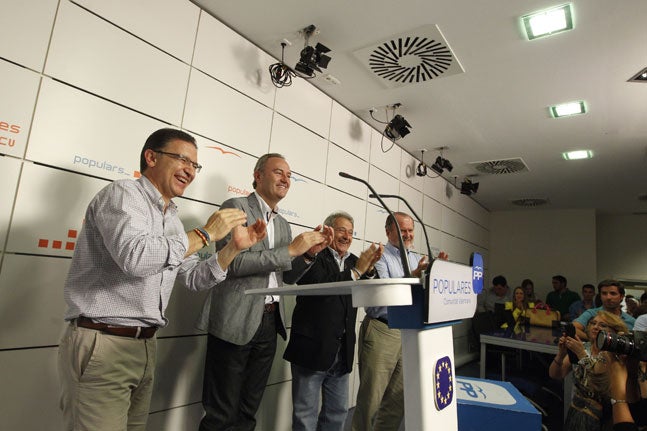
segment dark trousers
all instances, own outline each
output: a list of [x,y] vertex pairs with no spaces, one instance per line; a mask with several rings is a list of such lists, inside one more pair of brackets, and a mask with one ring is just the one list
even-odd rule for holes
[[206,414],[200,424],[199,431],[253,431],[256,424],[255,416],[261,401],[270,372],[276,349],[276,326],[275,319],[280,319],[278,311],[271,313],[265,313],[262,322],[252,340],[246,345],[238,345],[227,342],[208,333],[202,401]]

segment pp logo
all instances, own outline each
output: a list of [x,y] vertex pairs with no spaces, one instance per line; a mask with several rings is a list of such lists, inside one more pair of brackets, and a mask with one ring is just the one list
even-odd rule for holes
[[484,272],[483,263],[483,259],[481,255],[477,253],[473,253],[471,257],[472,275],[472,285],[474,294],[479,294],[483,289],[483,276]]

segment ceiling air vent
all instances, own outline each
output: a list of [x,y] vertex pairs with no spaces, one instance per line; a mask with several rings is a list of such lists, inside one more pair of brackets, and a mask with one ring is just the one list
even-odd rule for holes
[[521,158],[514,158],[512,159],[494,160],[468,163],[468,164],[481,173],[490,174],[508,174],[512,173],[525,172],[530,171]]
[[450,75],[464,73],[463,69],[439,29],[436,25],[427,25],[388,38],[354,52],[354,54],[370,71],[374,73],[383,84],[391,88],[428,81]]
[[531,208],[540,206],[545,205],[548,203],[548,199],[542,198],[520,198],[522,199],[511,200],[512,204],[519,206]]

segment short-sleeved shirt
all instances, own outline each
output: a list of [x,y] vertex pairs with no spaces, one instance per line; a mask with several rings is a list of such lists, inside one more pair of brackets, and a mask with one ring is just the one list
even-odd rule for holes
[[[592,308],[585,311],[576,319],[573,321],[579,323],[586,328],[589,320],[596,315],[597,315],[598,311],[604,310],[604,307],[599,307],[595,308]],[[635,318],[624,312],[623,311],[620,317],[627,326],[628,329],[631,330],[634,328],[634,324],[636,320]]]

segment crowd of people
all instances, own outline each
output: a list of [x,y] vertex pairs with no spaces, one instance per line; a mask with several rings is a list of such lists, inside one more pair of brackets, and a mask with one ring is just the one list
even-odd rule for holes
[[647,338],[647,328],[647,293],[638,298],[626,294],[624,284],[617,280],[603,280],[596,285],[584,284],[581,289],[581,295],[568,289],[566,277],[559,275],[552,277],[552,289],[543,302],[537,298],[532,281],[526,278],[519,287],[511,291],[504,276],[493,277],[491,287],[479,295],[477,313],[497,313],[497,307],[509,313],[513,322],[504,321],[501,328],[508,328],[511,322],[516,325],[527,324],[528,311],[537,308],[558,311],[554,315],[563,328],[572,324],[571,334],[565,329],[557,339],[558,352],[549,365],[548,374],[551,378],[561,380],[572,373],[573,379],[573,392],[563,429],[571,431],[582,431],[610,429],[619,430],[635,430],[647,425]]
[[[428,257],[413,252],[414,219],[401,211],[388,216],[385,223],[386,245],[373,244],[356,256],[350,252],[354,230],[354,216],[343,211],[332,212],[321,226],[293,237],[287,220],[280,215],[278,205],[290,190],[291,170],[283,155],[272,153],[260,156],[253,171],[253,194],[227,200],[201,226],[185,231],[173,199],[183,195],[200,170],[195,139],[183,131],[167,128],[152,133],[141,148],[139,180],[116,180],[98,193],[88,206],[64,289],[67,329],[60,342],[58,366],[62,385],[61,405],[66,430],[108,429],[133,431],[146,429],[155,372],[157,330],[168,323],[165,312],[175,281],[192,290],[211,290],[204,309],[207,334],[202,403],[205,413],[198,430],[253,430],[277,347],[277,335],[287,338],[280,298],[271,291],[285,283],[307,284],[361,279],[403,277],[404,271],[398,242],[401,234],[412,275],[419,277],[429,264]],[[389,328],[387,307],[368,307],[357,338],[355,332],[356,311],[349,295],[297,296],[289,341],[283,356],[290,363],[292,375],[293,430],[342,430],[348,412],[349,374],[353,367],[356,343],[359,357],[359,389],[352,424],[353,431],[398,430],[404,414],[402,353],[399,330]],[[217,253],[202,262],[195,252],[215,241]],[[246,289],[267,288],[267,295],[245,295]]]

